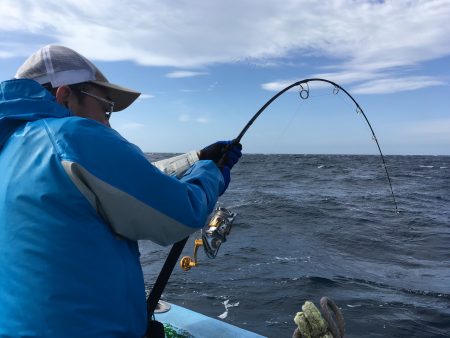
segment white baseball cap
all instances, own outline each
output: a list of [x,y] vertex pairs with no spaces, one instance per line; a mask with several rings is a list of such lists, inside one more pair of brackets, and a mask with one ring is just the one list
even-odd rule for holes
[[114,111],[120,111],[126,108],[139,97],[140,93],[130,89],[114,84],[110,83],[97,67],[84,57],[70,48],[56,45],[47,45],[31,55],[17,71],[15,78],[20,79],[26,78],[34,80],[41,84],[49,83],[55,88],[66,85],[88,82],[98,85],[106,90],[110,99],[114,102]]

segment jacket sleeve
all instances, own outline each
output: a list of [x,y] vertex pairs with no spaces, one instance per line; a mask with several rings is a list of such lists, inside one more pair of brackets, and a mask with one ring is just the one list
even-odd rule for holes
[[208,216],[212,211],[217,201],[219,192],[223,189],[224,183],[222,175],[216,165],[211,161],[198,161],[186,171],[180,179],[167,175],[151,164],[139,148],[125,140],[117,132],[94,121],[78,118],[71,118],[56,132],[49,131],[61,160],[61,164],[68,176],[97,212],[112,228],[116,233],[133,240],[149,239],[160,245],[167,245],[180,240],[204,226]]
[[180,178],[184,175],[184,174],[193,164],[199,160],[198,155],[196,151],[190,151],[190,152],[180,155],[166,159],[151,163],[162,171],[168,175],[174,176]]

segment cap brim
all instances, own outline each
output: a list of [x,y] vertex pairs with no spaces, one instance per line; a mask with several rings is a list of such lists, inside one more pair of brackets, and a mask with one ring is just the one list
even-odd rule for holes
[[95,84],[106,89],[108,93],[109,98],[114,102],[114,112],[123,110],[129,106],[139,97],[141,93],[127,88],[110,83],[103,82],[93,80],[95,81],[89,81]]

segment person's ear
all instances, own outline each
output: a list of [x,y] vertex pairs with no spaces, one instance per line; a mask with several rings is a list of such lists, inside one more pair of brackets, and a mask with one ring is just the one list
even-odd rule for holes
[[60,86],[62,87],[58,87],[55,97],[56,97],[56,101],[60,104],[68,108],[69,100],[72,91],[69,86]]

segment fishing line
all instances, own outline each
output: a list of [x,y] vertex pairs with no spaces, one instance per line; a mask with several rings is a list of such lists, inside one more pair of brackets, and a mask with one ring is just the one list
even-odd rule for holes
[[366,115],[361,107],[358,103],[344,88],[332,81],[320,78],[311,78],[295,82],[280,91],[265,103],[254,115],[248,122],[239,134],[233,141],[233,143],[239,143],[249,128],[267,107],[280,96],[289,90],[297,86],[299,87],[299,97],[305,100],[310,97],[310,89],[308,83],[311,82],[324,82],[333,86],[333,94],[338,94],[340,90],[343,92],[352,100],[356,107],[356,111],[358,115],[362,115],[370,130],[372,137],[372,139],[376,144],[381,157],[383,167],[384,167],[395,208],[396,213],[399,213],[398,207],[392,185],[391,180],[383,154],[380,146],[374,131]]

